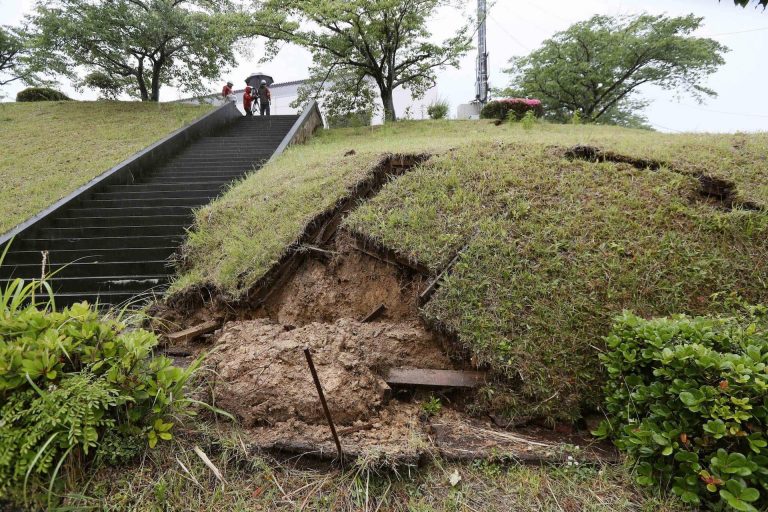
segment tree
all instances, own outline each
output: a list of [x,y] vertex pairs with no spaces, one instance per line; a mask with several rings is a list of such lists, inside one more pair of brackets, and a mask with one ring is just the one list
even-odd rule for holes
[[161,85],[175,84],[186,91],[201,91],[206,79],[218,79],[223,68],[235,63],[236,44],[248,35],[248,16],[236,10],[230,0],[69,0],[56,0],[48,2],[39,1],[34,14],[28,20],[32,26],[31,43],[35,50],[37,67],[72,78],[77,85],[99,89],[110,97],[125,92],[144,101],[159,101]]
[[259,32],[274,42],[289,42],[305,47],[312,53],[314,61],[313,81],[309,87],[318,90],[325,90],[322,77],[345,77],[333,82],[334,92],[354,96],[357,90],[364,91],[370,79],[378,90],[387,121],[397,120],[392,92],[399,87],[407,88],[415,98],[421,97],[436,82],[436,71],[449,66],[457,66],[459,60],[471,47],[469,25],[459,28],[453,36],[438,44],[432,42],[426,24],[439,7],[450,4],[449,0],[325,0],[321,2],[301,0],[264,0],[255,2],[261,10]]
[[[735,4],[740,6],[745,7],[750,3],[750,0],[734,0]],[[762,5],[764,9],[765,8],[768,7],[768,0],[755,0],[755,4]]]
[[314,99],[321,102],[323,111],[329,126],[336,127],[369,124],[377,109],[375,104],[376,96],[375,85],[369,77],[361,76],[360,70],[354,74],[331,73],[317,61],[310,70],[310,78],[299,88],[297,98],[291,105],[296,108],[304,106],[309,100]]
[[0,26],[0,86],[19,80],[31,77],[31,73],[24,64],[25,57],[27,52],[22,34],[18,30],[3,26]]
[[642,15],[621,17],[595,16],[586,21],[578,23],[546,40],[541,47],[525,57],[513,59],[511,68],[505,71],[512,75],[511,88],[542,101],[548,117],[560,121],[567,121],[577,112],[583,121],[637,126],[645,120],[639,113],[648,103],[638,97],[638,89],[644,85],[655,85],[663,89],[686,92],[699,102],[716,93],[702,85],[704,79],[717,70],[724,62],[722,55],[729,49],[711,39],[690,36],[700,26],[702,19],[691,15],[673,18],[662,15]]

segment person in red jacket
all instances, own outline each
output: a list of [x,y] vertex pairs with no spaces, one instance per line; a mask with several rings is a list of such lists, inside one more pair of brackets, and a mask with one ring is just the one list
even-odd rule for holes
[[221,93],[222,97],[226,100],[231,100],[233,95],[233,83],[229,80],[223,88]]
[[252,90],[251,86],[246,86],[243,98],[243,106],[247,117],[248,116],[252,116],[251,105],[252,107],[252,102],[254,98],[252,94]]

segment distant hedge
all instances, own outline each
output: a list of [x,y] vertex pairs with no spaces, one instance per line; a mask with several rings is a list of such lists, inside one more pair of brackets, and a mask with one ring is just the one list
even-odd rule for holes
[[72,100],[62,92],[50,88],[42,87],[30,87],[19,92],[16,97],[16,102],[28,102],[51,101],[68,101]]
[[373,112],[362,110],[363,111],[354,112],[343,115],[327,115],[327,121],[329,128],[342,128],[357,127],[370,126],[373,116]]
[[517,120],[522,119],[526,112],[532,111],[537,118],[543,116],[544,111],[541,101],[536,99],[514,98],[510,98],[492,101],[486,104],[481,111],[480,117],[487,119],[496,119],[505,120],[508,116],[511,111]]

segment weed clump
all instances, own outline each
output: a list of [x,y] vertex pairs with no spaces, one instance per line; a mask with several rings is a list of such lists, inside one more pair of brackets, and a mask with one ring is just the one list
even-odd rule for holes
[[[130,458],[147,444],[152,448],[160,440],[171,440],[173,423],[167,420],[170,414],[184,411],[189,402],[184,397],[183,386],[196,368],[196,364],[185,370],[171,365],[171,361],[164,357],[154,357],[152,351],[158,342],[155,334],[139,329],[131,329],[120,319],[100,317],[94,307],[82,302],[56,312],[51,299],[42,303],[37,295],[47,284],[15,280],[0,295],[0,450],[0,495],[19,501],[33,499],[47,484],[49,499],[61,473],[76,474],[86,465],[98,457],[102,460]],[[102,456],[105,445],[110,453]]]
[[736,510],[751,511],[764,508],[768,503],[765,487],[768,470],[768,444],[765,433],[768,415],[766,362],[768,358],[768,307],[748,307],[739,315],[729,318],[676,316],[647,320],[627,312],[617,318],[611,333],[606,339],[608,351],[600,357],[609,375],[605,389],[608,418],[595,433],[602,437],[612,437],[619,448],[626,451],[638,461],[637,478],[639,484],[671,486],[673,492],[689,504],[699,505],[703,502],[721,502]]

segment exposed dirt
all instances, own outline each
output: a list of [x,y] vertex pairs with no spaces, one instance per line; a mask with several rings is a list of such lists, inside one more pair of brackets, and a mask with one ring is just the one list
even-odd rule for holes
[[268,297],[264,305],[256,311],[256,316],[267,316],[281,323],[297,326],[312,322],[332,322],[340,318],[363,319],[383,303],[385,309],[378,319],[395,321],[406,320],[418,322],[418,295],[425,284],[425,278],[408,269],[403,269],[374,258],[355,249],[355,243],[348,234],[341,232],[328,252],[318,254],[329,257],[311,257],[297,271],[284,286]]
[[568,158],[585,160],[591,162],[603,162],[626,163],[640,170],[646,169],[657,170],[664,166],[664,163],[656,160],[636,158],[618,154],[609,151],[605,151],[597,147],[586,145],[576,145],[565,150],[564,155]]
[[325,422],[303,351],[304,347],[309,347],[334,420],[342,425],[369,418],[386,400],[390,390],[381,377],[390,367],[452,368],[452,364],[422,327],[413,323],[378,322],[365,324],[349,319],[341,319],[331,323],[311,323],[287,331],[284,325],[262,319],[227,323],[216,341],[217,350],[211,357],[218,375],[214,393],[216,403],[241,419],[246,427],[295,419],[312,424]]

